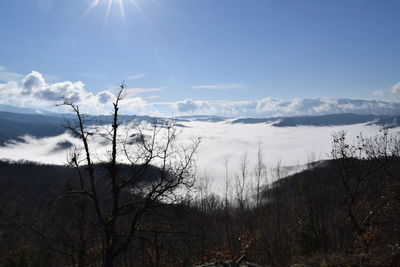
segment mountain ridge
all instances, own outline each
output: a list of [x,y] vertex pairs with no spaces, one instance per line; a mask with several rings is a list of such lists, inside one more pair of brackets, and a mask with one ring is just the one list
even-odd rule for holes
[[[214,123],[241,124],[255,124],[260,123],[269,124],[275,127],[285,127],[312,126],[316,127],[331,126],[350,125],[363,123],[370,125],[376,125],[391,128],[400,126],[400,115],[393,116],[389,115],[367,115],[348,113],[342,113],[340,114],[334,114],[314,116],[275,117],[261,118],[233,118],[203,115],[187,116],[181,116],[173,119],[167,118],[160,118],[148,116],[130,115],[120,115],[119,119],[121,123],[128,123],[132,121],[142,121],[151,122],[162,120],[174,120],[176,127],[188,127],[184,124],[191,121],[196,121]],[[64,126],[65,120],[70,120],[75,118],[73,114],[58,114],[54,117],[53,114],[27,114],[4,111],[0,111],[0,125],[3,125],[0,129],[0,146],[4,145],[11,140],[23,141],[20,137],[27,134],[39,138],[54,136],[64,133],[66,130]],[[85,115],[87,125],[103,125],[111,123],[111,115]]]

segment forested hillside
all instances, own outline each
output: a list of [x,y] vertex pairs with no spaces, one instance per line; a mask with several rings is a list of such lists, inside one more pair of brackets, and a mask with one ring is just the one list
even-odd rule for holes
[[[131,244],[115,260],[116,266],[190,266],[204,262],[229,261],[245,255],[254,262],[271,266],[288,266],[295,263],[313,266],[321,264],[325,266],[397,266],[400,259],[400,197],[400,159],[397,153],[398,144],[385,133],[378,139],[360,139],[356,146],[348,144],[344,133],[338,133],[333,141],[332,160],[310,163],[308,170],[286,177],[279,165],[272,170],[273,175],[271,183],[252,184],[252,191],[248,194],[244,193],[250,177],[264,179],[264,165],[260,163],[250,172],[241,172],[244,176],[233,177],[225,195],[220,196],[208,193],[206,185],[190,195],[180,197],[180,201],[172,203],[161,201],[150,209],[138,228]],[[25,162],[4,162],[0,162],[0,196],[1,200],[0,221],[0,262],[2,266],[65,266],[77,261],[76,254],[79,249],[79,232],[75,228],[80,225],[79,200],[65,193],[76,187],[79,180],[75,168],[46,165]],[[97,266],[99,252],[103,249],[92,239],[100,229],[95,221],[89,220],[92,224],[84,227],[84,234],[88,236],[85,261],[92,266]],[[107,173],[107,165],[97,165],[94,169],[99,173]],[[154,168],[146,177],[156,177],[158,172]],[[118,218],[128,223],[130,216]],[[138,201],[142,193],[133,193]],[[129,171],[128,166],[121,166],[121,170]],[[96,215],[88,210],[88,218]],[[241,169],[250,167],[242,164]]]

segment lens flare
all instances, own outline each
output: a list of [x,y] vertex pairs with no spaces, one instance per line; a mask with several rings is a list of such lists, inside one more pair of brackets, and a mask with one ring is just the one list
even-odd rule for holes
[[140,4],[140,0],[92,0],[88,8],[84,13],[78,24],[84,20],[93,10],[100,7],[101,6],[105,7],[104,25],[106,25],[108,22],[110,15],[115,13],[112,11],[116,10],[118,15],[124,22],[125,24],[126,15],[125,11],[126,5],[126,3],[128,3],[132,6],[143,16],[144,16],[143,10]]

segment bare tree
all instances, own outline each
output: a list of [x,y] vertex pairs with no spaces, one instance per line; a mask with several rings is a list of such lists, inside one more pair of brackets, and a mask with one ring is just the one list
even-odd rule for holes
[[230,188],[231,184],[229,170],[229,157],[225,156],[223,160],[223,162],[225,173],[224,195],[224,214],[225,236],[228,247],[231,247],[231,236],[230,232],[231,226],[230,227],[231,222],[230,213]]
[[240,172],[236,177],[235,192],[236,190],[236,199],[238,203],[239,213],[240,219],[240,232],[242,235],[243,231],[243,215],[246,203],[247,197],[246,191],[248,183],[248,165],[247,152],[244,152],[241,157],[240,159],[239,168],[239,172]]
[[224,169],[225,173],[225,177],[224,192],[224,201],[225,209],[228,210],[229,206],[229,200],[231,181],[230,183],[229,166],[229,157],[227,156],[225,156],[223,160]]
[[264,161],[264,157],[261,143],[258,144],[257,156],[257,160],[253,170],[254,174],[255,181],[256,201],[256,213],[257,223],[258,221],[258,212],[261,201],[261,197],[263,182],[267,180],[267,170],[266,165]]
[[287,177],[287,172],[282,165],[282,161],[278,161],[272,171],[272,184],[271,186],[272,200],[275,204],[272,210],[275,220],[271,221],[272,224],[271,229],[274,229],[274,232],[270,241],[270,249],[273,257],[273,261],[280,263],[285,261],[285,256],[288,252],[285,247],[287,240],[286,236],[287,236],[286,232],[289,229],[285,229],[284,224],[285,220],[284,215],[285,212],[284,205],[286,198],[284,190],[281,188],[282,178]]
[[[145,228],[143,223],[152,210],[166,202],[170,203],[174,201],[176,190],[182,187],[192,187],[194,180],[194,156],[200,141],[194,138],[191,144],[183,146],[177,142],[178,132],[171,121],[156,121],[150,125],[144,126],[140,123],[130,124],[134,131],[132,135],[128,128],[124,136],[120,131],[119,113],[120,105],[123,100],[125,85],[122,84],[113,104],[112,122],[110,127],[101,132],[95,130],[87,125],[84,116],[77,105],[67,99],[61,104],[70,108],[76,115],[76,122],[67,121],[67,127],[75,136],[81,140],[83,157],[79,159],[76,153],[71,161],[80,174],[80,186],[76,189],[69,190],[67,194],[89,201],[92,205],[85,205],[82,199],[81,213],[83,218],[88,214],[94,214],[96,226],[100,229],[99,236],[101,240],[100,256],[102,265],[108,267],[114,266],[115,261],[120,254],[128,249],[132,241],[140,232],[153,230]],[[95,157],[91,143],[96,133],[107,141],[110,147],[105,159],[106,172],[101,172],[94,162]],[[99,248],[87,247],[81,250],[94,250]],[[78,163],[84,160],[84,166]]]
[[369,220],[365,220],[357,215],[357,209],[360,214],[359,208],[355,206],[365,195],[364,186],[372,181],[383,177],[390,178],[398,178],[397,167],[393,173],[393,165],[398,161],[399,153],[399,139],[389,135],[388,129],[382,129],[380,134],[373,137],[364,137],[361,133],[357,138],[356,143],[350,143],[347,139],[346,132],[343,131],[333,134],[333,138],[331,156],[334,161],[337,173],[341,179],[341,183],[345,194],[344,203],[347,213],[349,221],[356,232],[360,235],[364,233],[367,229]]

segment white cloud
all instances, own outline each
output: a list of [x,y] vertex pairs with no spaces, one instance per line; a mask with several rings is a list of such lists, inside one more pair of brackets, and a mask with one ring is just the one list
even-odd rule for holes
[[131,75],[125,78],[128,80],[134,80],[141,79],[148,75],[148,73],[140,73],[132,75]]
[[213,107],[219,111],[219,115],[234,116],[254,116],[254,111],[256,107],[256,102],[252,101],[229,102],[227,102],[226,100],[225,102],[217,103],[213,104]]
[[22,83],[23,81],[24,94],[30,94],[32,91],[36,89],[41,90],[45,85],[45,83],[43,75],[41,73],[34,71],[33,71],[25,77],[23,78]]
[[186,113],[195,113],[199,112],[203,114],[205,113],[209,113],[211,110],[211,106],[205,101],[194,101],[191,99],[185,99],[185,100],[177,102],[176,105],[176,106],[179,111],[179,112]]
[[163,91],[167,89],[167,87],[157,87],[153,88],[128,88],[125,90],[128,97],[129,96],[136,96],[145,93],[154,92],[158,92]]
[[125,97],[121,103],[121,107],[122,113],[128,113],[133,114],[131,113],[142,114],[146,114],[147,116],[147,111],[146,107],[148,106],[146,102],[146,101],[139,97]]
[[372,91],[372,95],[375,97],[379,97],[381,99],[389,100],[390,102],[393,98],[393,95],[398,95],[400,92],[400,82],[397,83],[393,85],[389,88]]
[[313,98],[308,98],[302,99],[296,98],[291,100],[285,101],[270,98],[266,98],[257,102],[256,112],[258,115],[281,116],[308,115],[318,115],[338,113],[378,114],[396,114],[400,113],[400,103],[380,101],[378,100],[368,100],[346,99]]
[[[149,94],[144,97],[138,97],[143,94],[164,91],[168,87],[153,87],[151,88],[130,88],[126,89],[123,112],[127,114],[137,113],[151,115],[155,113],[167,116],[171,114],[203,114],[236,117],[260,117],[281,116],[318,115],[340,113],[377,114],[400,114],[400,103],[377,100],[338,99],[320,98],[296,98],[289,100],[282,100],[270,97],[254,101],[210,101],[189,99],[171,102],[147,103],[145,99],[151,99],[158,98],[157,94]],[[51,83],[39,72],[33,71],[24,77],[6,82],[0,83],[0,104],[4,104],[16,106],[46,109],[56,111],[55,104],[61,102],[64,96],[81,106],[82,111],[95,114],[106,114],[112,106],[112,101],[115,97],[115,88],[94,93],[87,90],[84,83],[80,81],[73,82],[69,81]],[[400,94],[400,82],[392,87],[391,92]],[[7,69],[0,67],[0,73]]]
[[158,106],[167,105],[174,107],[181,113],[202,114],[210,114],[222,116],[239,117],[263,117],[286,116],[296,116],[321,115],[343,113],[370,114],[386,114],[391,115],[400,114],[400,103],[374,100],[340,99],[318,98],[296,98],[289,100],[281,100],[269,97],[256,101],[242,101],[238,102],[222,101],[198,101],[190,99],[173,103],[157,103]]
[[2,82],[6,82],[12,80],[16,80],[22,78],[23,76],[17,73],[11,72],[0,72],[0,81]]
[[103,104],[106,103],[108,103],[113,100],[115,95],[108,91],[103,91],[98,94],[97,95],[98,101]]
[[384,90],[374,90],[376,91],[372,91],[372,95],[377,96],[383,96],[384,94]]
[[390,88],[390,91],[393,93],[400,93],[400,82],[397,83]]
[[[112,101],[116,95],[108,90],[101,91],[95,94],[86,90],[84,83],[80,81],[76,82],[67,81],[55,83],[47,83],[42,74],[36,71],[33,71],[18,81],[9,81],[6,83],[0,83],[0,103],[17,106],[54,109],[55,104],[62,102],[63,98],[66,98],[81,106],[82,112],[99,113],[107,113]],[[144,109],[147,104],[142,98],[127,95],[124,100],[127,104],[126,108],[127,112],[133,112]]]
[[0,82],[7,82],[13,80],[18,80],[22,78],[24,76],[18,73],[7,71],[7,68],[3,66],[0,65]]
[[282,100],[270,97],[254,101],[210,101],[187,99],[175,102],[164,102],[152,103],[151,107],[164,111],[164,114],[179,113],[183,114],[212,115],[234,117],[265,117],[288,116],[307,116],[345,113],[391,115],[400,115],[400,103],[377,100],[340,99],[320,98],[296,98],[289,100]]
[[158,95],[149,95],[151,96],[146,96],[142,98],[144,99],[156,99],[161,97]]
[[203,85],[201,85],[191,86],[192,89],[198,89],[215,90],[221,90],[236,89],[245,87],[245,85],[244,84],[236,83],[223,83],[219,84]]

